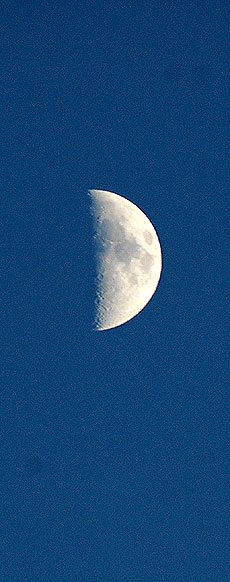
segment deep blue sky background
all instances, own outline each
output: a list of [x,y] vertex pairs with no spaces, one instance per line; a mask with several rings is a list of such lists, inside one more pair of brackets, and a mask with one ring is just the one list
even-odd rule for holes
[[[228,2],[209,1],[69,2],[1,2],[1,252],[4,272],[2,294],[3,348],[1,386],[2,543],[1,580],[23,582],[230,582],[229,523],[229,376],[227,346],[229,326],[229,284],[227,275],[229,232],[229,73]],[[123,195],[141,207],[156,227],[163,249],[164,269],[158,290],[144,311],[122,327],[102,333],[92,332],[94,293],[94,262],[88,188],[108,189]]]

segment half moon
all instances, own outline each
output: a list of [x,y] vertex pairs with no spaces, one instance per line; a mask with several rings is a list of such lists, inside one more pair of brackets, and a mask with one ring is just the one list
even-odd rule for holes
[[149,219],[135,204],[118,194],[102,190],[88,190],[92,200],[91,209],[94,219],[94,224],[96,247],[97,273],[96,282],[96,304],[95,327],[100,331],[114,328],[123,324],[139,313],[149,301],[155,292],[160,278],[162,267],[162,256],[160,243],[155,229]]

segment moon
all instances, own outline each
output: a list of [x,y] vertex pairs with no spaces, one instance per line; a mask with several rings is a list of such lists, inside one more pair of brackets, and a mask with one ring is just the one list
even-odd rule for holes
[[94,239],[96,243],[96,263],[97,267],[96,284],[96,299],[95,330],[102,331],[117,327],[127,322],[140,312],[150,300],[157,288],[162,270],[162,255],[160,243],[155,228],[142,210],[129,200],[113,192],[92,189],[88,191],[91,198],[91,211],[94,222]]

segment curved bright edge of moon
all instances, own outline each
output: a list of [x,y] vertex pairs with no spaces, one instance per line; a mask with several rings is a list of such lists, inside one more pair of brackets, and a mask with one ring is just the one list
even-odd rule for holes
[[131,319],[141,311],[151,299],[159,283],[162,267],[162,254],[159,240],[155,228],[142,210],[133,203],[122,196],[112,192],[101,190],[88,190],[91,200],[91,211],[94,222],[94,237],[96,244],[97,275],[96,280],[96,302],[95,329],[101,331],[119,326]]

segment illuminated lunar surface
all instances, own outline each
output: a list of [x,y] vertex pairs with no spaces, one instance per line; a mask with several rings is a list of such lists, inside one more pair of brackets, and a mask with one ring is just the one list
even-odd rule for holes
[[162,256],[160,243],[155,229],[145,214],[134,203],[119,195],[111,192],[100,190],[88,190],[91,197],[91,209],[94,219],[94,224],[96,247],[97,273],[96,282],[96,304],[95,327],[98,331],[107,330],[122,325],[140,312],[150,300],[156,289],[160,278],[162,266]]

